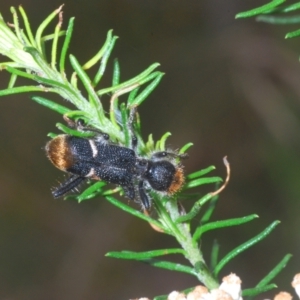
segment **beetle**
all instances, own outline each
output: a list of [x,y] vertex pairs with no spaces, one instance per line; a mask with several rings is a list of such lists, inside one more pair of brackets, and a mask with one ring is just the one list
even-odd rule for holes
[[131,137],[131,146],[127,147],[113,143],[109,140],[109,135],[101,132],[94,128],[87,127],[79,120],[76,124],[67,119],[70,127],[74,127],[80,131],[90,131],[96,133],[92,138],[79,137],[67,134],[61,134],[48,142],[45,148],[47,156],[54,166],[70,175],[68,179],[52,191],[54,198],[62,196],[75,188],[87,179],[100,180],[121,186],[129,199],[139,201],[147,211],[151,206],[151,202],[148,192],[150,190],[170,196],[178,192],[182,187],[185,181],[183,168],[178,159],[186,158],[187,154],[181,154],[171,151],[158,151],[153,153],[150,158],[140,156],[137,152],[137,147],[138,141],[133,129],[133,122],[136,108],[132,108],[129,115],[128,127]]

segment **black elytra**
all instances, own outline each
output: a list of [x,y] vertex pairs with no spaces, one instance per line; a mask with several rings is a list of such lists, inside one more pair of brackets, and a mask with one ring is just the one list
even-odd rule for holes
[[97,178],[105,181],[123,186],[131,183],[134,172],[136,158],[135,153],[132,149],[102,142],[98,142],[94,140],[76,137],[72,136],[68,136],[68,144],[71,149],[73,162],[71,166],[66,171],[70,173],[86,177]]
[[176,158],[183,158],[187,156],[171,152],[163,151],[155,152],[150,159],[141,157],[137,153],[137,139],[134,133],[132,123],[137,109],[133,108],[130,113],[128,128],[131,135],[131,147],[126,147],[111,143],[107,134],[102,133],[95,129],[83,126],[81,121],[74,125],[69,119],[68,124],[82,131],[91,131],[96,133],[94,137],[90,138],[86,138],[78,137],[66,134],[62,134],[49,141],[45,147],[48,158],[57,168],[70,174],[70,177],[63,183],[51,192],[55,198],[62,196],[76,187],[86,179],[102,180],[106,182],[121,186],[124,190],[126,196],[132,200],[138,200],[147,211],[151,206],[150,198],[148,194],[148,190],[153,190],[167,195],[171,195],[179,191],[182,187],[184,183],[184,177],[183,170],[180,163],[176,162]]

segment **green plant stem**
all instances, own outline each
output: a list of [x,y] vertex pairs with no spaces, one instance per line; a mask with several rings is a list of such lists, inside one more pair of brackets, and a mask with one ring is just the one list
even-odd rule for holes
[[[194,268],[195,274],[199,281],[203,283],[207,287],[210,289],[218,288],[219,284],[207,267],[202,254],[198,245],[192,238],[189,228],[189,224],[176,224],[175,222],[178,218],[180,214],[178,210],[178,206],[176,201],[169,200],[166,204],[166,210],[163,210],[158,207],[159,216],[165,220],[168,219],[168,228],[172,233],[185,252],[185,256],[190,262]],[[167,216],[163,215],[167,213]]]

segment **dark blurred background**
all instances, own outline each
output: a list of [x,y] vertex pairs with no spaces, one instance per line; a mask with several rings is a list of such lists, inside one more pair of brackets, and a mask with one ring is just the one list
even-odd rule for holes
[[[119,36],[112,58],[119,57],[122,81],[133,77],[154,62],[160,62],[162,71],[166,73],[160,85],[140,109],[145,137],[152,132],[156,139],[168,130],[173,134],[167,143],[175,149],[192,140],[194,147],[189,150],[190,158],[185,163],[187,173],[212,165],[216,165],[215,175],[226,176],[222,158],[227,154],[231,164],[232,174],[230,183],[222,195],[213,219],[226,219],[256,213],[261,217],[248,225],[213,232],[205,236],[201,248],[207,254],[215,237],[221,245],[220,258],[232,249],[260,232],[275,219],[282,220],[281,225],[265,240],[239,256],[222,271],[221,278],[233,271],[243,279],[243,288],[253,287],[287,253],[294,254],[292,262],[275,280],[281,290],[291,290],[290,283],[300,264],[299,215],[300,203],[300,66],[298,62],[300,39],[284,40],[284,34],[296,27],[281,27],[255,23],[254,19],[234,20],[236,13],[264,4],[267,0],[171,0],[123,0],[77,1],[65,0],[64,15],[65,26],[71,15],[76,17],[71,51],[83,64],[101,47],[110,28]],[[99,198],[79,204],[71,201],[53,200],[49,189],[64,178],[62,173],[55,169],[46,158],[43,148],[47,140],[47,132],[58,132],[54,123],[63,121],[61,116],[31,101],[32,93],[19,96],[1,97],[0,106],[1,173],[0,178],[0,299],[15,300],[52,299],[77,300],[90,299],[126,299],[144,296],[150,297],[197,285],[197,280],[187,275],[153,268],[137,262],[123,261],[104,257],[106,252],[123,250],[142,251],[176,246],[175,242],[169,237],[153,231],[146,223],[127,214]],[[12,0],[1,2],[1,11],[6,21],[11,21],[9,6],[23,4],[34,29],[51,12],[63,2],[55,0],[50,1],[26,0],[20,2]],[[0,86],[4,88],[9,80],[4,70],[0,75]],[[264,295],[272,297],[277,291]],[[48,98],[59,99],[49,93]]]

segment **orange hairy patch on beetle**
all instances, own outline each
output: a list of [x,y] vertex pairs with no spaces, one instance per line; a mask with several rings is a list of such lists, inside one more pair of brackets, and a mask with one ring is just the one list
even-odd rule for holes
[[68,135],[59,135],[47,143],[46,148],[47,155],[50,161],[59,169],[65,171],[69,169],[74,163],[74,157],[71,149],[69,146],[69,142],[67,136]]
[[171,195],[176,193],[176,192],[180,191],[180,190],[184,184],[185,180],[183,169],[180,167],[179,166],[176,170],[175,174],[174,174],[172,182],[170,186],[167,191],[167,193]]

